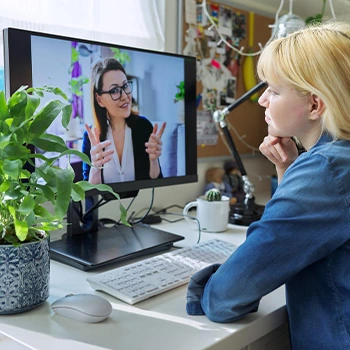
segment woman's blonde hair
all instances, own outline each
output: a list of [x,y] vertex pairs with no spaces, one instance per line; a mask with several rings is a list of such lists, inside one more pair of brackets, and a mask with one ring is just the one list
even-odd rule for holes
[[331,134],[334,139],[343,139],[350,140],[350,24],[337,22],[330,22],[319,25],[307,27],[291,34],[286,37],[275,40],[265,47],[258,61],[257,72],[260,79],[270,84],[289,84],[302,95],[314,94],[320,97],[325,104],[326,108],[322,117],[323,129]]

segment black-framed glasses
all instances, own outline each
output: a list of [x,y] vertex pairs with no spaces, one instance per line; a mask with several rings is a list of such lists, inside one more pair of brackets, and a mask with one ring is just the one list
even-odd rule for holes
[[131,80],[128,80],[122,87],[117,86],[113,88],[108,91],[103,91],[102,89],[99,93],[99,95],[105,94],[109,93],[112,99],[112,100],[116,101],[120,99],[122,95],[122,91],[123,91],[128,95],[132,92],[133,84]]

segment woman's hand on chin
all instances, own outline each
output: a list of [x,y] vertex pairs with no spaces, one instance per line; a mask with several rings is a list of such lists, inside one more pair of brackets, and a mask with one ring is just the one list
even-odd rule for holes
[[275,166],[278,174],[279,182],[280,182],[286,169],[293,163],[298,156],[298,150],[296,145],[290,137],[276,137],[271,135],[267,135],[259,147],[260,152],[272,162]]

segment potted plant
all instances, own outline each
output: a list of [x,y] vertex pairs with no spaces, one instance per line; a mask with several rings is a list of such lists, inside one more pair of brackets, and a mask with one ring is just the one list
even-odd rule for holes
[[178,119],[179,123],[184,123],[184,111],[185,113],[184,107],[185,89],[184,81],[181,81],[176,87],[178,90],[175,95],[174,103],[178,103]]
[[[198,197],[195,201],[187,203],[183,210],[184,219],[190,223],[195,223],[198,227],[201,230],[209,232],[223,232],[227,230],[229,219],[229,214],[230,206],[229,204],[230,198],[226,196],[223,196],[219,189],[214,188],[209,190],[203,195]],[[194,222],[193,217],[188,215],[188,213],[191,208],[196,208],[196,218]]]
[[215,188],[208,190],[205,194],[205,196],[206,200],[210,202],[215,201],[221,201],[222,197],[220,190],[219,190]]
[[[85,162],[90,163],[88,157],[81,152],[68,148],[62,138],[45,132],[58,115],[62,114],[62,124],[66,129],[72,112],[72,106],[67,103],[67,97],[60,89],[51,87],[35,88],[20,87],[6,102],[4,91],[0,91],[0,287],[0,314],[18,313],[32,309],[46,300],[49,294],[49,250],[48,233],[52,230],[62,228],[63,219],[67,211],[70,200],[79,201],[84,199],[85,191],[94,188],[112,193],[119,199],[118,195],[107,185],[93,185],[83,181],[74,183],[74,171],[69,164],[66,170],[54,165],[60,157],[78,156]],[[40,153],[30,152],[29,145],[57,155],[50,158]],[[47,103],[44,107],[40,106],[41,98],[46,94],[54,94],[56,98]],[[120,203],[121,221],[126,224],[126,211]],[[47,202],[51,202],[54,210],[49,210],[43,205]],[[35,166],[35,158],[41,159],[41,166]],[[33,171],[26,170],[26,165],[34,166]]]

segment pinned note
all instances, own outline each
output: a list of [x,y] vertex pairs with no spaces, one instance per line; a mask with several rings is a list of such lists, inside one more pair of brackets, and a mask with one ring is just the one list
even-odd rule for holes
[[185,22],[189,24],[193,24],[196,25],[197,23],[197,5],[196,0],[186,0],[185,5]]

